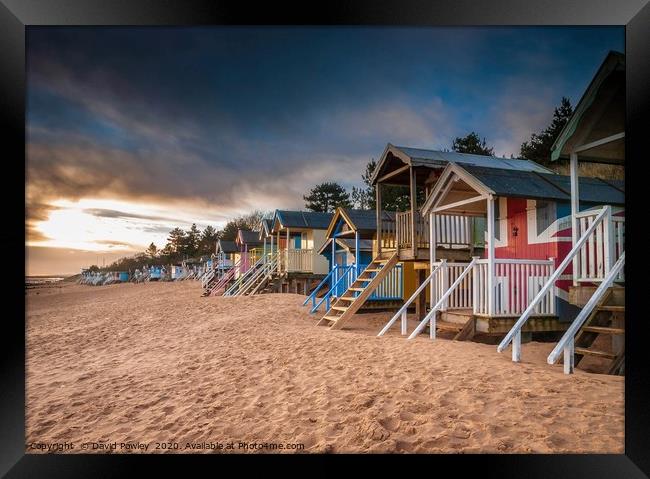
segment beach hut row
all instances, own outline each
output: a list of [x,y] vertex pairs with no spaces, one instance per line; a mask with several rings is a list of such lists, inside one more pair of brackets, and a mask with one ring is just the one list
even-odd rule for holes
[[[513,361],[521,361],[521,344],[540,334],[560,339],[548,358],[549,364],[562,360],[567,374],[586,356],[609,360],[608,373],[624,372],[624,304],[625,182],[578,176],[578,161],[624,165],[624,55],[610,51],[552,148],[551,161],[568,158],[571,175],[561,175],[533,161],[387,145],[370,180],[376,191],[376,210],[338,209],[332,213],[278,210],[261,222],[257,232],[240,231],[235,241],[217,241],[213,268],[203,278],[204,295],[238,296],[272,292],[302,293],[311,312],[322,315],[318,323],[337,330],[351,324],[359,310],[378,307],[396,310],[377,335],[382,336],[399,325],[399,333],[410,340],[426,331],[431,339],[445,333],[457,340],[468,340],[478,334],[500,337],[499,352],[510,347]],[[405,211],[383,211],[382,192],[397,185],[408,192],[411,206]]]
[[105,285],[128,282],[137,283],[141,283],[153,281],[179,281],[194,280],[199,281],[211,267],[212,258],[200,258],[183,261],[181,264],[164,266],[158,265],[147,266],[136,269],[132,272],[119,271],[101,272],[91,272],[87,270],[83,269],[78,284],[97,285]]
[[129,281],[129,273],[122,271],[98,272],[93,272],[86,270],[82,270],[80,278],[78,282],[79,284],[94,285],[94,286],[101,285],[106,285],[127,282]]

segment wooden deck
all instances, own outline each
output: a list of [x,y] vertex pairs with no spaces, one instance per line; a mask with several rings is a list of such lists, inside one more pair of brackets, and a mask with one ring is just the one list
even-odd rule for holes
[[[436,248],[436,259],[446,259],[449,261],[465,261],[469,262],[471,260],[472,252],[468,249],[464,249]],[[416,261],[422,261],[429,262],[430,258],[430,252],[428,247],[426,248],[418,248],[416,255],[413,255],[412,249],[399,249],[399,261],[403,262]],[[383,259],[388,259],[395,251],[395,249],[382,249],[382,252],[380,256]]]
[[[512,327],[519,317],[491,317],[483,315],[474,315],[472,310],[450,310],[441,312],[440,319],[446,323],[465,324],[470,317],[474,316],[475,322],[475,332],[480,333],[498,335],[507,333]],[[558,332],[565,331],[568,327],[569,323],[564,323],[560,322],[557,316],[532,316],[522,329],[522,332]]]

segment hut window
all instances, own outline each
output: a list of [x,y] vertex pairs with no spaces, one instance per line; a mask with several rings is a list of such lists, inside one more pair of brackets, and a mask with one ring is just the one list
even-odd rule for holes
[[538,236],[542,234],[547,228],[551,226],[555,218],[555,203],[547,201],[539,201],[539,199],[536,203],[535,214],[536,212],[536,231]]
[[496,240],[500,240],[500,218],[500,199],[496,198],[494,202],[494,235]]

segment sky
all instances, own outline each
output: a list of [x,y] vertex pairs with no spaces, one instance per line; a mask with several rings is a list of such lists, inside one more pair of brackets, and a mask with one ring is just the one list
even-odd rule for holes
[[92,264],[102,264],[143,250],[152,242],[162,249],[170,229],[177,226],[222,227],[229,218],[254,210],[304,209],[303,194],[320,182],[337,181],[347,188],[360,184],[367,161],[380,156],[387,144],[435,149],[449,149],[454,138],[476,130],[500,156],[518,155],[521,143],[549,124],[553,110],[566,95],[575,105],[609,50],[625,51],[623,27],[469,28],[353,27],[27,27],[26,224],[27,275],[72,274]]

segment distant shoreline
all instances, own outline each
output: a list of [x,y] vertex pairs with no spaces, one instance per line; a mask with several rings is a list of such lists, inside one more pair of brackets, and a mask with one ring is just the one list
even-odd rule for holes
[[40,275],[36,276],[25,276],[25,285],[33,285],[55,283],[65,280],[68,276],[60,275]]

